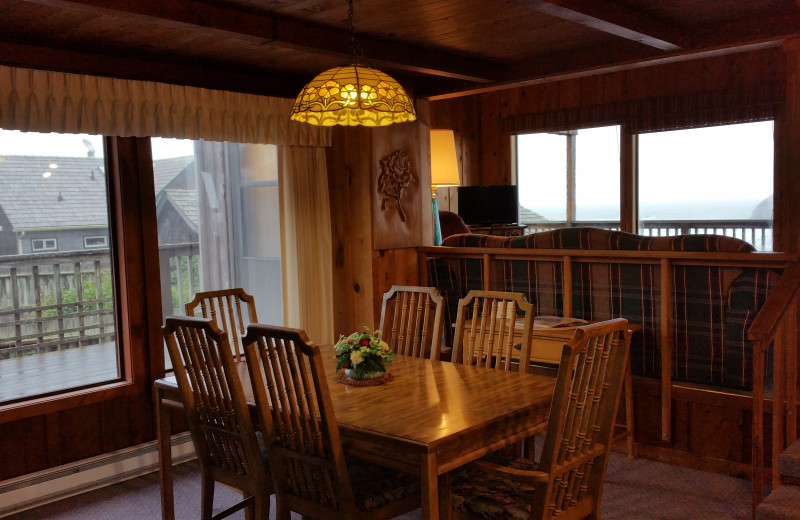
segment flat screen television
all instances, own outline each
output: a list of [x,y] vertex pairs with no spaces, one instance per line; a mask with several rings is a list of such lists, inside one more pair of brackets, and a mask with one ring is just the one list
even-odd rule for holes
[[467,225],[484,226],[518,223],[518,187],[514,185],[499,185],[497,186],[463,186],[458,188],[458,213]]

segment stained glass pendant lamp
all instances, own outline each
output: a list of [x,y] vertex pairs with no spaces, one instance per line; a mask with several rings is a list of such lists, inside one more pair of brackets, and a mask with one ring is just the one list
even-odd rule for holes
[[353,50],[354,64],[348,66],[329,69],[319,74],[306,85],[297,97],[292,110],[291,119],[319,126],[343,125],[348,126],[386,126],[390,124],[415,120],[416,116],[412,102],[402,86],[390,76],[378,70],[356,63],[358,54],[353,25],[353,0],[348,0],[348,22]]

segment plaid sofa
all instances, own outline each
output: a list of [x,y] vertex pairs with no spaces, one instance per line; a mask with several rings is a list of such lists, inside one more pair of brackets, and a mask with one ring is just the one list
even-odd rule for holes
[[[752,385],[752,346],[746,336],[749,326],[781,273],[769,269],[716,266],[692,266],[676,264],[672,266],[672,309],[670,319],[672,329],[672,379],[739,389],[750,389]],[[602,320],[621,316],[644,327],[635,335],[631,347],[632,371],[637,375],[661,377],[660,326],[660,265],[656,263],[619,263],[604,261],[572,262],[572,316],[589,320]],[[750,253],[755,250],[750,244],[736,238],[717,235],[688,235],[652,237],[595,228],[566,228],[517,237],[505,237],[471,234],[453,235],[444,241],[443,246],[471,248],[496,248],[708,252]],[[563,315],[563,263],[557,257],[552,260],[493,260],[489,285],[490,289],[522,292],[536,307],[537,315]],[[446,299],[446,330],[451,330],[457,311],[457,302],[471,290],[484,288],[483,258],[429,258],[427,268],[428,284],[437,287]]]

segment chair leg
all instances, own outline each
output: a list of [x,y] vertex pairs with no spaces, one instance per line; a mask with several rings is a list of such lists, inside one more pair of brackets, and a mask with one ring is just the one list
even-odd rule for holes
[[202,475],[201,498],[201,516],[202,520],[211,520],[213,515],[213,505],[215,481],[204,474]]
[[270,506],[270,496],[268,495],[262,496],[256,495],[253,507],[254,513],[254,520],[269,520]]
[[[259,517],[253,515],[256,508],[255,504],[258,500],[258,497],[254,497],[254,502],[251,503],[244,509],[245,513],[245,520],[254,520]],[[243,491],[243,500],[247,498],[247,493]]]
[[276,515],[275,520],[291,520],[290,516],[290,511],[285,505],[284,501],[282,500],[276,495]]
[[624,390],[625,414],[625,426],[627,434],[626,445],[628,458],[632,460],[637,458],[634,433],[634,419],[632,385],[632,377],[630,360],[628,360],[625,369],[623,388]]

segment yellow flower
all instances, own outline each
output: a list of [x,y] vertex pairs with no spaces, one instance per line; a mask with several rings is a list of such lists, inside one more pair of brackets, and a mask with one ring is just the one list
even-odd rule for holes
[[379,345],[382,351],[388,351],[390,348],[388,344],[385,341],[381,340],[379,341]]
[[354,366],[359,364],[359,363],[363,361],[363,358],[360,351],[356,350],[350,354],[350,359],[351,361]]
[[340,90],[338,82],[330,80],[321,87],[320,86],[319,95],[324,98],[334,97],[338,95]]
[[343,106],[356,106],[359,93],[358,92],[355,85],[351,84],[347,84],[342,87],[339,96],[343,101]]
[[372,87],[368,85],[363,85],[360,97],[366,101],[371,101],[375,100],[378,96],[376,92]]

